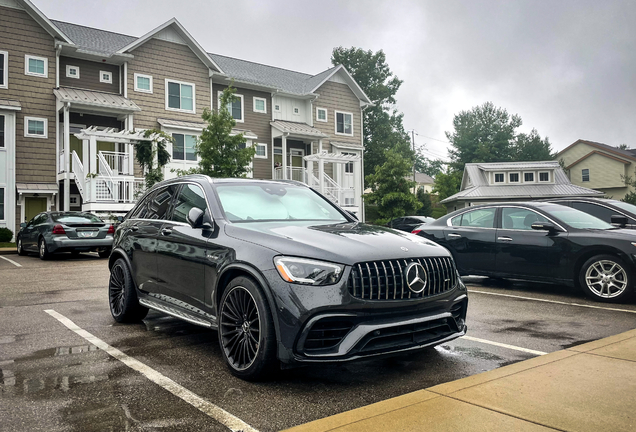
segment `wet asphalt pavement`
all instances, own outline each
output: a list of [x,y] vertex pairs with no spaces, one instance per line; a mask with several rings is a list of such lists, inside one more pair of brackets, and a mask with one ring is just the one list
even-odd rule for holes
[[[278,430],[414,391],[527,359],[536,356],[522,349],[550,352],[636,328],[636,305],[606,305],[588,301],[575,289],[551,285],[490,283],[485,279],[468,278],[469,292],[468,335],[483,341],[461,339],[418,354],[339,365],[314,366],[284,371],[274,380],[263,383],[247,383],[233,377],[223,364],[215,332],[153,312],[139,325],[120,325],[113,322],[108,309],[107,292],[108,271],[105,261],[90,253],[73,259],[69,253],[44,262],[34,257],[7,256],[22,268],[0,258],[0,431],[228,431],[227,427],[165,390],[68,329],[44,310],[53,309],[102,340],[261,431]],[[505,344],[512,347],[495,346],[487,342]]]

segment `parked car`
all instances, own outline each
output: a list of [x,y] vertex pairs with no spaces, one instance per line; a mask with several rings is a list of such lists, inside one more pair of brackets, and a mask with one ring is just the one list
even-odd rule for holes
[[388,227],[407,232],[411,232],[417,227],[423,224],[430,223],[435,221],[435,219],[431,217],[421,216],[407,216],[405,217],[395,218],[388,222],[387,225]]
[[16,237],[16,247],[19,255],[24,255],[30,252],[37,252],[42,260],[49,258],[52,254],[60,252],[70,252],[77,255],[81,252],[97,251],[100,257],[104,258],[109,256],[113,244],[114,226],[106,223],[94,214],[83,212],[44,212],[37,215],[27,223],[21,223],[21,228]]
[[233,374],[244,379],[264,377],[282,363],[287,366],[320,362],[338,362],[421,349],[457,338],[466,332],[467,293],[448,251],[434,243],[410,234],[360,223],[336,205],[305,185],[295,182],[242,179],[214,179],[195,174],[162,182],[146,192],[116,231],[113,251],[110,258],[109,304],[113,318],[118,322],[139,321],[152,309],[205,327],[218,329],[218,340],[224,360]]
[[636,206],[628,203],[616,200],[599,198],[560,198],[547,201],[571,207],[582,211],[592,215],[609,223],[615,224],[623,228],[636,229]]
[[579,285],[589,297],[599,301],[625,301],[633,296],[636,273],[636,231],[621,229],[579,210],[554,203],[528,202],[515,202],[474,206],[451,213],[431,224],[421,225],[419,235],[434,241],[450,250],[461,275],[477,275]]

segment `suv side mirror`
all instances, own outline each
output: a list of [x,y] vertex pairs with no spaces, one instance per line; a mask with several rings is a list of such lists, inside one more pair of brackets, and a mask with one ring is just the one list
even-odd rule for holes
[[22,222],[21,224],[20,222],[20,228],[25,228],[27,226],[26,222]]
[[620,228],[625,228],[628,223],[628,219],[626,216],[620,215],[612,215],[611,218],[611,223],[614,224],[619,225]]
[[531,225],[531,228],[535,230],[539,230],[551,232],[558,232],[562,231],[553,224],[554,223],[546,222],[536,222]]
[[199,208],[193,206],[190,210],[186,218],[189,224],[194,228],[205,228],[212,229],[214,225],[208,221],[205,216],[205,212]]

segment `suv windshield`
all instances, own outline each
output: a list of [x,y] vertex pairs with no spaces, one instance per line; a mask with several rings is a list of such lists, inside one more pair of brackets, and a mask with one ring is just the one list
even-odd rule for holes
[[604,230],[615,228],[611,224],[607,223],[602,220],[582,211],[575,209],[559,205],[548,208],[544,208],[545,211],[572,227],[580,229],[597,229]]
[[325,200],[308,188],[291,185],[273,184],[252,185],[248,184],[230,184],[217,186],[216,190],[227,219],[231,222],[245,222],[295,220],[320,221],[340,223],[347,222],[346,218],[334,208],[332,204]]

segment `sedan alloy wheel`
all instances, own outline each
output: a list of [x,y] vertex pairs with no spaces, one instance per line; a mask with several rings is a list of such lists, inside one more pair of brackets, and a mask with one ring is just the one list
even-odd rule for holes
[[624,292],[627,287],[627,276],[624,268],[615,262],[608,260],[601,260],[594,263],[587,268],[585,277],[588,288],[600,297],[607,298],[613,298]]

